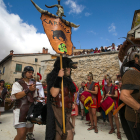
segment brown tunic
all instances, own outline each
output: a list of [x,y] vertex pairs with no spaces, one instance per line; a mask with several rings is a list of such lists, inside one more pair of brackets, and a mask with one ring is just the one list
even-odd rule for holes
[[2,88],[4,89],[0,91],[0,96],[3,100],[3,101],[0,106],[0,107],[4,107],[4,102],[7,92],[7,88]]
[[[122,86],[121,90],[125,89],[128,90],[134,90],[132,94],[131,95],[139,104],[140,102],[140,72],[139,72],[135,70],[130,70],[126,72],[125,72],[124,76],[122,78]],[[127,105],[126,104],[125,115],[126,120],[133,122],[136,122],[136,114],[135,112],[132,108]],[[137,118],[137,122],[140,123],[140,120],[138,116]]]
[[[106,97],[106,94],[108,94],[108,93],[112,95],[115,95],[115,86],[114,85],[111,85],[111,86],[105,85],[103,90],[104,91],[104,97]],[[116,106],[116,99],[117,97],[111,97],[113,100],[115,104],[115,109],[117,106]],[[111,86],[112,86],[112,90],[111,90]],[[111,91],[110,90],[111,90]]]
[[[66,125],[66,131],[71,130],[73,127],[72,123],[70,121],[71,114],[73,101],[73,96],[74,94],[70,92],[68,88],[66,86],[64,89],[64,101],[65,113],[66,123],[65,121]],[[63,126],[62,113],[62,105],[61,90],[58,95],[54,99],[55,102],[54,103],[52,106],[56,120],[58,120],[54,123],[56,123],[56,132],[58,132],[58,133],[61,137],[62,133],[62,128],[59,127],[62,126],[61,127]],[[60,125],[61,126],[58,126],[58,122]]]

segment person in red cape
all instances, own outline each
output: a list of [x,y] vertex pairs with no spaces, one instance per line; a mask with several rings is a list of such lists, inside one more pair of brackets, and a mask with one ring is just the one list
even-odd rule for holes
[[[119,98],[119,94],[118,87],[111,84],[111,80],[110,76],[106,76],[106,79],[107,85],[106,85],[102,88],[103,92],[103,94],[101,102],[108,96],[112,98],[115,104],[114,108],[108,113],[109,120],[111,127],[111,131],[110,129],[109,134],[115,133],[115,130],[113,125],[113,121],[112,114],[115,109],[117,109],[118,105]],[[114,117],[115,117],[115,121],[117,129],[117,138],[120,139],[121,139],[120,129],[119,126],[119,122],[118,113],[116,113]]]
[[[93,82],[93,75],[90,71],[89,74],[88,73],[87,78],[89,82],[87,82],[86,86],[85,84],[85,88],[84,90],[90,93],[91,93],[93,101],[93,104],[89,106],[89,114],[91,123],[91,127],[87,129],[90,130],[95,129],[95,133],[98,133],[97,122],[96,110],[100,107],[101,95],[99,84],[100,83]],[[93,121],[94,119],[94,123]]]
[[105,75],[103,80],[102,81],[102,86],[108,85],[107,84],[105,79],[106,75]]

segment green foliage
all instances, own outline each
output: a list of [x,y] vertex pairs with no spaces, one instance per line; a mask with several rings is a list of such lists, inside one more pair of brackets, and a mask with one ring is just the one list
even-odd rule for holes
[[101,90],[103,86],[101,84],[100,86],[100,90]]
[[135,21],[135,26],[139,25],[140,23],[140,17],[138,17],[136,23]]

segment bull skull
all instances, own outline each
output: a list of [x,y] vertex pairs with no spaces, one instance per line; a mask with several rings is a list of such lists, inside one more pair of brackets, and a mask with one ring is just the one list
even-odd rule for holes
[[[65,15],[64,14],[61,10],[61,12],[59,12],[59,7],[57,13],[58,16],[55,15],[51,13],[46,10],[41,9],[37,4],[35,4],[33,0],[31,0],[31,1],[37,10],[42,14],[46,14],[51,16],[55,18],[60,17],[62,21],[66,24],[72,27],[77,28],[81,25],[76,25],[73,23],[63,19],[61,17]],[[55,5],[52,7],[57,6],[58,8],[58,5]],[[51,7],[46,6],[46,7],[51,8]],[[62,11],[62,6],[60,7],[61,9]]]

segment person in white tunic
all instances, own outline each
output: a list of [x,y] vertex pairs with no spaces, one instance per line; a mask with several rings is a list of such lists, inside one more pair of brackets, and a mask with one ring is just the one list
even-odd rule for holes
[[[26,66],[24,69],[24,71],[22,73],[22,79],[19,80],[13,84],[12,88],[11,97],[15,100],[14,111],[13,109],[14,119],[14,126],[17,131],[17,135],[15,136],[14,140],[25,140],[27,138],[27,140],[36,140],[33,137],[33,124],[27,122],[26,117],[31,104],[35,101],[36,101],[37,93],[37,91],[35,85],[31,79],[33,76],[34,68],[30,66]],[[27,133],[27,137],[26,136]]]

